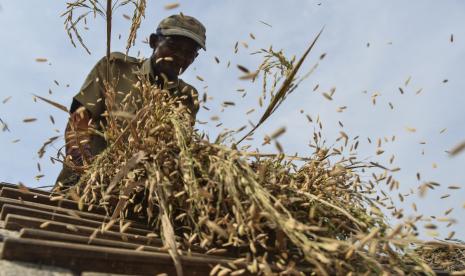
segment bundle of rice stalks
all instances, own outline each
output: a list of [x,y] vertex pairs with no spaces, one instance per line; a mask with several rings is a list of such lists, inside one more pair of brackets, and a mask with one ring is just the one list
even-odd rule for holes
[[[300,166],[283,154],[265,155],[237,150],[237,144],[230,146],[223,142],[227,135],[212,143],[194,129],[191,118],[186,108],[167,91],[158,89],[141,79],[140,84],[143,106],[135,114],[127,113],[123,107],[114,105],[115,91],[106,83],[105,102],[107,107],[106,128],[94,133],[104,137],[109,147],[83,167],[75,167],[81,174],[80,181],[66,192],[68,196],[80,202],[80,206],[100,205],[106,208],[112,220],[98,231],[103,231],[127,218],[144,221],[164,240],[166,248],[173,258],[178,272],[182,272],[178,252],[194,250],[206,253],[224,252],[238,259],[227,267],[214,267],[212,273],[238,275],[245,272],[264,274],[279,272],[300,275],[311,271],[321,275],[338,274],[351,272],[374,274],[389,273],[434,272],[408,247],[416,234],[414,220],[391,229],[380,209],[373,183],[363,177],[375,163],[362,163],[352,156],[335,161],[334,155],[341,155],[341,150],[325,148],[320,134],[314,134],[315,149]],[[308,74],[296,81],[296,73],[317,40],[319,34],[300,60],[286,59],[281,51],[263,50],[266,60],[249,79],[255,80],[260,71],[264,74],[264,100],[266,95],[266,76],[273,76],[269,105],[257,125],[237,143],[247,138],[265,121]],[[282,79],[282,86],[277,90],[276,84]],[[349,137],[342,135],[346,144]]]
[[266,157],[250,157],[245,153],[218,143],[211,143],[194,130],[187,110],[170,96],[168,91],[160,90],[147,84],[143,86],[144,107],[134,115],[112,112],[108,114],[108,120],[118,122],[104,132],[109,147],[92,162],[70,194],[79,196],[80,203],[104,206],[112,216],[111,225],[125,218],[144,220],[154,231],[162,237],[175,259],[178,249],[202,248],[207,253],[228,251],[243,263],[246,267],[230,266],[216,271],[245,269],[253,273],[286,272],[296,274],[313,270],[322,275],[350,272],[380,273],[384,271],[397,273],[418,271],[431,272],[426,264],[409,251],[406,237],[413,237],[413,228],[407,225],[390,229],[375,202],[370,197],[373,193],[371,184],[364,182],[357,171],[368,166],[352,158],[341,160],[332,165],[329,150],[323,147],[317,149],[303,166],[297,166],[282,154]]

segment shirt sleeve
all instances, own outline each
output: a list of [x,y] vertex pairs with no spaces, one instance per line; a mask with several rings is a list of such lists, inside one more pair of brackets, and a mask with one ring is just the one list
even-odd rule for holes
[[103,77],[105,70],[106,66],[104,66],[105,59],[101,59],[94,67],[89,74],[85,80],[79,92],[75,95],[73,99],[73,103],[70,111],[74,112],[76,108],[80,106],[84,106],[91,114],[93,120],[98,121],[105,108],[105,103],[103,93],[104,89],[103,82]]

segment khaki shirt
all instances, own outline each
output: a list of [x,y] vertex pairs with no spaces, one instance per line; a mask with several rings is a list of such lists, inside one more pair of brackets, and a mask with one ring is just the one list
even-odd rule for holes
[[[110,54],[110,78],[116,92],[115,105],[117,110],[133,113],[142,106],[142,98],[138,83],[140,78],[148,80],[153,84],[155,77],[155,73],[150,63],[150,59],[140,60],[136,58],[127,56],[122,53],[116,52]],[[104,89],[104,79],[106,79],[106,70],[107,64],[105,56],[97,63],[87,77],[80,91],[73,99],[78,102],[90,112],[94,121],[101,121],[101,115],[105,112]],[[192,86],[179,79],[177,83],[168,84],[164,89],[169,90],[174,97],[179,97],[182,103],[187,107],[194,118],[199,108],[197,90]],[[71,112],[75,111],[71,106]]]
[[[155,74],[150,59],[140,60],[136,58],[127,56],[123,53],[115,52],[110,55],[110,79],[115,90],[115,106],[112,107],[114,111],[121,111],[135,114],[137,110],[142,107],[142,99],[139,80],[141,79],[149,80],[152,84],[155,79]],[[107,64],[105,56],[97,63],[87,77],[79,93],[74,97],[74,101],[70,111],[74,112],[76,108],[76,102],[85,107],[91,114],[92,119],[98,127],[99,123],[104,121],[102,115],[106,110],[104,96],[104,82],[107,72],[106,70]],[[173,96],[179,98],[180,102],[187,107],[188,112],[192,115],[193,122],[199,109],[198,94],[197,90],[192,86],[179,79],[178,82],[169,84],[164,89],[168,90]],[[90,143],[92,155],[99,154],[106,146],[104,139],[100,137],[95,137]]]
[[[115,52],[110,54],[110,78],[112,86],[116,91],[113,111],[117,110],[134,114],[143,106],[142,98],[139,80],[149,80],[153,85],[155,78],[155,74],[150,59],[141,60],[124,54],[119,52]],[[107,67],[106,56],[96,64],[87,77],[80,91],[74,96],[72,105],[70,111],[73,112],[80,106],[84,106],[91,114],[92,120],[98,128],[101,124],[105,125],[105,121],[103,115],[106,111],[104,92],[104,81],[107,76]],[[177,83],[168,84],[163,88],[170,92],[174,97],[178,98],[181,103],[186,106],[194,121],[199,108],[198,93],[196,89],[192,86],[179,79]],[[90,149],[92,154],[96,155],[103,151],[106,147],[106,142],[103,137],[97,136],[93,136],[90,142]],[[65,167],[56,181],[60,181],[66,185],[76,181],[72,180],[67,180],[72,173],[69,168]]]

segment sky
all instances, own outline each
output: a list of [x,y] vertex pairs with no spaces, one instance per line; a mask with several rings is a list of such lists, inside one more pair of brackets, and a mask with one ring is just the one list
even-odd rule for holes
[[[311,155],[312,150],[308,145],[316,125],[308,122],[305,115],[320,119],[323,124],[323,134],[329,146],[344,132],[352,138],[359,135],[360,143],[357,153],[361,159],[387,164],[391,156],[395,155],[394,167],[402,168],[393,175],[400,183],[400,189],[390,193],[407,216],[423,215],[439,226],[437,237],[420,228],[422,239],[444,238],[453,230],[456,238],[465,240],[465,152],[452,158],[445,152],[465,140],[465,79],[463,75],[465,56],[465,2],[458,0],[435,1],[431,0],[391,1],[369,0],[325,1],[215,0],[181,1],[179,8],[172,10],[163,9],[170,1],[150,1],[135,45],[128,54],[146,58],[151,54],[150,47],[142,42],[165,16],[180,12],[197,18],[207,27],[207,51],[203,51],[181,78],[194,85],[201,94],[207,92],[211,99],[205,104],[210,110],[201,108],[197,118],[200,122],[195,127],[215,138],[221,129],[210,118],[217,115],[225,128],[237,129],[251,121],[257,122],[263,110],[258,107],[258,98],[261,93],[261,82],[252,83],[241,80],[237,64],[253,69],[257,68],[263,58],[250,53],[272,45],[275,50],[282,49],[288,57],[301,55],[324,25],[322,35],[302,67],[301,75],[309,72],[322,54],[327,53],[317,68],[286,100],[267,122],[255,134],[251,146],[267,153],[278,152],[273,144],[262,146],[264,136],[283,126],[288,130],[278,139],[287,154]],[[0,101],[0,118],[7,124],[10,131],[0,132],[0,181],[15,183],[21,182],[30,187],[52,185],[61,169],[59,164],[52,165],[49,160],[63,144],[62,137],[55,142],[41,160],[36,153],[44,142],[52,136],[62,135],[68,118],[67,114],[42,102],[33,102],[33,93],[68,106],[94,64],[105,54],[105,26],[102,17],[88,18],[88,30],[81,29],[84,39],[92,54],[88,55],[82,47],[73,47],[68,38],[60,15],[66,10],[66,1],[0,1],[0,29],[2,61],[0,65]],[[130,24],[122,15],[131,13],[130,9],[119,9],[114,13],[112,50],[123,52]],[[420,185],[431,180],[441,185],[420,198],[417,192]],[[450,208],[454,208],[448,216],[458,222],[448,228],[444,222],[438,222]],[[336,88],[333,98],[330,102],[322,94]],[[235,107],[222,108],[223,101],[235,101]],[[382,139],[382,154],[377,155],[377,139]],[[404,194],[415,192],[400,203],[398,193]],[[24,123],[24,118],[37,118],[36,122]],[[236,89],[244,89],[248,92],[244,98]],[[47,62],[36,62],[36,58],[47,58]],[[258,109],[250,115],[244,114],[252,108]],[[336,112],[340,106],[347,106],[343,112]],[[239,42],[238,52],[234,53],[235,42]],[[379,189],[389,190],[383,183]],[[219,57],[220,63],[216,64],[214,57]],[[448,186],[460,186],[457,191]],[[37,181],[36,175],[45,175]],[[414,202],[418,211],[411,208]],[[377,104],[371,103],[374,96]]]

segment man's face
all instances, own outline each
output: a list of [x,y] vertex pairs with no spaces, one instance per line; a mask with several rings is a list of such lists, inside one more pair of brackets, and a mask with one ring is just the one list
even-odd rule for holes
[[152,35],[150,39],[151,46],[154,50],[152,57],[156,70],[166,75],[170,79],[175,79],[179,75],[183,73],[194,60],[197,56],[200,48],[198,44],[193,40],[189,38],[181,36],[157,36]]

